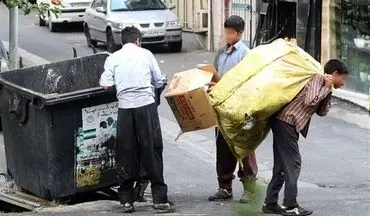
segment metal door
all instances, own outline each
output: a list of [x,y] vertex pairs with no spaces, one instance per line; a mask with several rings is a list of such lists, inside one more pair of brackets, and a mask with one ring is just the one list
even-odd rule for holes
[[252,47],[252,43],[254,36],[256,32],[256,28],[258,20],[256,19],[258,18],[257,11],[258,3],[257,5],[258,0],[232,0],[231,3],[231,15],[237,15],[241,17],[245,20],[246,24],[246,26],[245,31],[243,36],[243,40],[247,41],[247,42],[251,48]]

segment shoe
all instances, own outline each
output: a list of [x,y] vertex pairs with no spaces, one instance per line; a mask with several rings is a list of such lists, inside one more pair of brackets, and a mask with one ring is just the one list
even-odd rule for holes
[[252,193],[248,191],[244,191],[243,195],[239,201],[239,202],[244,204],[254,202],[256,200],[256,196],[255,193]]
[[124,207],[124,211],[122,212],[127,213],[131,213],[135,212],[134,205],[131,203],[125,203],[123,207]]
[[174,204],[170,202],[167,202],[165,203],[154,204],[153,206],[153,209],[157,211],[157,213],[162,214],[167,213],[171,213],[175,212],[175,206]]
[[217,193],[214,193],[216,194],[210,196],[208,199],[210,201],[228,200],[229,200],[233,198],[232,192],[226,189],[224,189],[220,188]]
[[303,208],[298,205],[295,207],[294,207],[283,209],[282,215],[287,216],[307,216],[312,214],[314,212],[311,210],[307,210]]
[[276,203],[277,204],[268,204],[264,203],[262,208],[262,212],[266,214],[282,214],[282,213],[285,208],[284,206],[281,206]]
[[256,186],[256,178],[251,176],[250,177],[246,177],[242,179],[241,180],[243,184],[244,192],[242,197],[239,202],[242,203],[248,203],[252,202],[256,200],[255,190]]

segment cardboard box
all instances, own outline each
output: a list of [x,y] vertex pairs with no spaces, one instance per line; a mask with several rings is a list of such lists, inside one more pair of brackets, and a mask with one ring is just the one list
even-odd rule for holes
[[216,69],[211,65],[207,65],[202,67],[178,73],[174,75],[168,87],[165,97],[169,104],[183,133],[193,131],[209,128],[217,125],[216,114],[210,103],[210,99],[207,92],[208,87],[205,85],[211,81],[216,82],[220,79],[219,78],[216,73]]

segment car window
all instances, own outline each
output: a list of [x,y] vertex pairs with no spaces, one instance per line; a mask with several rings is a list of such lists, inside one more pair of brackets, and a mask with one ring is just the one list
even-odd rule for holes
[[93,2],[91,6],[91,8],[95,8],[94,9],[98,7],[101,7],[102,5],[102,0],[97,0],[93,1]]
[[101,2],[101,6],[105,9],[107,9],[107,0],[102,0]]
[[111,10],[114,11],[133,11],[152,10],[162,10],[167,9],[164,3],[160,0],[111,0]]

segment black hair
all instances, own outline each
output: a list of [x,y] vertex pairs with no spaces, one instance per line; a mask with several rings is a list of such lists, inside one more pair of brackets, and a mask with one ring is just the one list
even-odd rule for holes
[[338,59],[331,59],[325,64],[324,68],[324,72],[327,74],[334,74],[332,73],[337,72],[338,74],[345,75],[349,74],[349,71],[345,63]]
[[234,15],[232,16],[231,16],[226,20],[224,24],[224,28],[229,28],[234,30],[238,32],[244,31],[245,29],[245,22],[242,17]]
[[141,41],[142,37],[140,30],[133,26],[129,27],[125,27],[121,32],[121,37],[123,46],[124,45],[128,43],[136,43],[138,39]]

